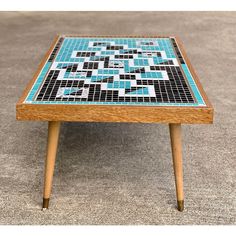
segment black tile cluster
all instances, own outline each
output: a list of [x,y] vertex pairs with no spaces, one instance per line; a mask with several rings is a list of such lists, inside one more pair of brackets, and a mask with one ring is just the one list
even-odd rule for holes
[[184,60],[181,53],[180,52],[180,51],[174,38],[171,38],[172,43],[178,58],[181,64],[185,64]]
[[54,59],[62,43],[64,39],[62,36],[58,41],[53,50],[48,60],[48,62],[52,62]]

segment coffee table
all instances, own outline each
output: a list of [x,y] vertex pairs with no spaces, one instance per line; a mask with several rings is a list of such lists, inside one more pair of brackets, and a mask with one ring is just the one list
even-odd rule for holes
[[175,180],[177,200],[177,209],[182,212],[184,208],[183,179],[181,133],[181,124],[209,124],[213,122],[213,108],[208,99],[178,38],[173,36],[134,36],[130,37],[116,36],[100,37],[86,36],[61,35],[56,37],[52,45],[40,65],[36,73],[16,105],[16,116],[18,120],[48,121],[48,130],[47,153],[45,163],[45,174],[43,200],[43,209],[47,209],[49,205],[60,127],[61,122],[125,122],[148,123],[165,123],[169,125]]

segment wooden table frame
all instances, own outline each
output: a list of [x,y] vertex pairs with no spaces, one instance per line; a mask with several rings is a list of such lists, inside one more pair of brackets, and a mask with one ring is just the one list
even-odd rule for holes
[[[49,205],[49,201],[51,193],[53,175],[59,136],[60,126],[61,122],[65,121],[74,122],[125,122],[148,123],[162,123],[169,124],[175,180],[177,200],[177,207],[179,211],[183,211],[184,207],[183,180],[182,155],[181,134],[181,124],[211,124],[213,121],[213,108],[207,97],[189,60],[178,37],[174,37],[197,86],[207,106],[189,107],[176,107],[160,106],[153,107],[143,106],[97,105],[73,105],[51,104],[28,104],[24,103],[26,97],[38,76],[44,64],[47,60],[59,38],[59,36],[57,36],[41,63],[35,75],[26,88],[22,96],[16,105],[16,116],[17,120],[29,120],[48,121],[48,132],[47,153],[45,163],[45,175],[43,199],[43,209],[47,209]],[[147,38],[147,36],[100,36],[103,37],[115,38],[124,37],[136,37]],[[168,37],[171,36],[148,36],[148,38]],[[95,37],[93,36],[75,36],[78,37]]]

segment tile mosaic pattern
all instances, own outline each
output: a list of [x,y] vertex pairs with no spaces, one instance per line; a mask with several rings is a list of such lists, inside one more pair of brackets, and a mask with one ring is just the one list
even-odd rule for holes
[[161,106],[204,106],[205,104],[188,68],[181,54],[174,38],[89,38],[67,37],[60,37],[53,51],[49,57],[27,97],[24,103],[43,104],[71,104],[124,105]]

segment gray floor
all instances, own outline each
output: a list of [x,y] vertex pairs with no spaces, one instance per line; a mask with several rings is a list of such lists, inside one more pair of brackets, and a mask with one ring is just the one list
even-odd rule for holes
[[[236,58],[236,12],[220,13],[166,12],[128,13],[109,12],[91,13],[5,13],[1,12],[0,17],[0,78],[1,82],[0,93],[0,131],[0,224],[203,224],[236,224],[236,210],[236,158],[235,146],[236,140],[236,72],[235,68]],[[182,214],[175,209],[175,190],[167,125],[151,124],[112,124],[64,123],[62,127],[50,210],[41,212],[43,171],[47,132],[47,124],[43,122],[19,122],[15,120],[15,105],[22,92],[55,35],[60,33],[71,33],[87,35],[128,35],[161,34],[179,35],[184,43],[185,47],[207,93],[215,108],[215,116],[214,125],[187,125],[183,127],[185,195],[186,209]]]

